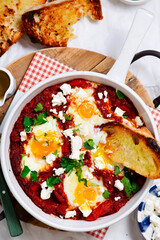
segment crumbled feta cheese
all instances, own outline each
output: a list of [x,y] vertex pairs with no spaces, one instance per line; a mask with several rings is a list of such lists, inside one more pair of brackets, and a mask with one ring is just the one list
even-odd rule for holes
[[71,150],[72,152],[70,156],[71,159],[75,159],[79,160],[80,150],[82,147],[82,139],[78,136],[74,136],[76,137],[72,136],[71,139]]
[[107,99],[108,93],[105,89],[104,94],[104,95]]
[[107,114],[107,117],[111,117],[112,114]]
[[114,200],[117,201],[122,198],[119,196],[117,197],[115,197]]
[[156,216],[155,214],[151,214],[150,218],[150,222],[153,223],[154,226],[159,227],[160,227],[160,217]]
[[94,168],[92,167],[89,168],[90,172],[94,172]]
[[56,160],[56,156],[52,153],[50,153],[50,154],[46,156],[46,161],[48,164],[52,164],[54,160],[55,161]]
[[21,131],[20,133],[21,141],[25,141],[27,139],[27,135],[25,131]]
[[154,203],[154,207],[157,213],[160,214],[160,199],[156,199]]
[[85,124],[81,125],[80,124],[79,131],[80,129],[80,134],[84,136],[87,136],[89,134],[89,130],[87,126],[88,125],[83,125]]
[[65,95],[65,96],[72,93],[72,89],[70,85],[70,84],[63,83],[65,84],[61,85],[60,89],[63,91],[63,95]]
[[65,122],[65,118],[63,112],[64,111],[60,111],[58,115],[60,119],[60,121],[61,119],[63,124]]
[[75,216],[76,215],[76,211],[74,210],[72,211],[70,211],[66,212],[65,217],[66,218],[71,218]]
[[85,92],[86,91],[81,88],[79,88],[79,90],[75,93],[75,97],[76,96],[80,98],[85,98],[89,95]]
[[124,185],[123,184],[120,180],[116,180],[114,186],[120,191],[122,191],[124,189]]
[[159,227],[155,227],[157,228],[154,228],[154,231],[152,236],[152,240],[160,240],[160,228]]
[[63,131],[64,136],[66,137],[70,137],[70,139],[73,135],[73,129],[67,129]]
[[84,217],[88,217],[92,211],[92,210],[88,204],[87,202],[83,203],[79,208],[79,209],[82,213]]
[[56,94],[52,94],[52,105],[53,107],[57,105],[59,106],[63,104],[66,104],[67,102],[66,98],[63,96],[62,92],[59,92],[55,95]]
[[105,103],[109,100],[107,98],[104,98],[104,103]]
[[93,176],[91,172],[89,171],[87,170],[89,169],[85,169],[85,171],[83,171],[83,178],[87,179],[88,180],[93,179]]
[[114,112],[115,113],[119,116],[124,116],[122,115],[126,112],[122,110],[118,107],[117,106]]
[[140,117],[138,116],[136,116],[135,120],[138,126],[143,126],[143,123]]
[[50,112],[53,112],[54,114],[58,114],[56,109],[50,109]]
[[104,98],[103,97],[103,93],[99,92],[98,93],[99,100],[100,99]]
[[53,193],[54,188],[48,187],[46,183],[46,181],[44,181],[41,185],[42,190],[41,191],[40,195],[41,199],[45,200],[50,198],[52,191]]
[[59,176],[65,172],[65,169],[63,168],[57,168],[59,169],[53,168],[54,171],[55,169],[55,175]]
[[107,168],[111,170],[114,170],[114,166],[110,164],[107,164]]
[[102,157],[100,156],[96,157],[95,156],[94,163],[96,168],[100,169],[104,169],[105,168],[105,164]]
[[154,202],[149,199],[147,199],[146,202],[145,206],[144,213],[146,216],[151,214],[154,210]]

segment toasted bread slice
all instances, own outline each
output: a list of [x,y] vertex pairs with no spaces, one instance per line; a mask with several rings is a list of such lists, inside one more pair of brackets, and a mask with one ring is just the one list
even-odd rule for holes
[[109,148],[113,152],[110,156],[110,159],[114,162],[121,163],[126,167],[131,169],[140,174],[148,178],[155,179],[160,177],[160,146],[158,142],[152,137],[147,137],[142,134],[131,129],[117,122],[111,122],[104,125],[103,130],[107,132],[108,136],[106,139],[106,148]]
[[10,46],[17,42],[20,37],[21,37],[23,32],[22,29],[22,24],[21,17],[23,12],[30,8],[46,2],[46,0],[38,0],[32,1],[34,0],[30,0],[24,1],[26,0],[1,0],[0,3],[0,56],[7,51]]
[[28,12],[24,13],[22,17],[23,24],[26,32],[29,36],[33,42],[38,42],[45,46],[59,46],[63,47],[67,46],[67,43],[70,38],[74,36],[71,26],[77,22],[81,17],[88,16],[95,20],[100,20],[103,18],[102,15],[100,0],[61,0],[59,1],[55,1],[47,4]]

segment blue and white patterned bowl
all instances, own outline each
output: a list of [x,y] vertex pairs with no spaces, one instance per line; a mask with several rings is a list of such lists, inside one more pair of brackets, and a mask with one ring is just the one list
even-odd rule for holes
[[[155,197],[155,199],[159,199],[160,201],[160,185],[156,185],[152,186],[148,193],[148,194],[143,202],[141,202],[138,208],[137,217],[139,227],[142,234],[146,240],[153,240],[157,238],[154,238],[155,232],[154,234],[154,229],[152,223],[150,221],[150,215],[146,215],[145,212],[146,200],[150,198],[148,197]],[[154,210],[154,214],[160,219],[160,215],[158,213],[157,215],[155,211]],[[160,229],[159,230],[160,232]]]

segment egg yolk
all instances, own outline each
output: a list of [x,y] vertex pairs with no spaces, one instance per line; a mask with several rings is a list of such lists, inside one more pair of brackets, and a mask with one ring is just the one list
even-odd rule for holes
[[84,100],[78,108],[78,112],[81,117],[82,115],[82,118],[91,118],[94,113],[94,107],[89,101],[85,100],[85,102]]
[[46,156],[52,152],[55,152],[55,150],[58,150],[59,146],[58,137],[57,139],[57,134],[53,132],[49,132],[45,134],[47,135],[46,136],[42,135],[34,136],[31,143],[31,150],[34,156],[38,158],[42,158],[42,157]]
[[96,152],[92,154],[93,159],[99,156],[100,156],[104,159],[103,160],[104,167],[106,167],[107,164],[111,164],[112,166],[113,162],[110,158],[111,155],[113,151],[112,150],[107,144],[99,143],[98,146],[98,148]]
[[95,201],[96,199],[97,193],[96,188],[92,187],[87,187],[82,183],[78,183],[78,184],[75,190],[75,198],[74,202],[78,204],[79,206],[83,204],[84,202],[89,201],[89,202],[91,201]]

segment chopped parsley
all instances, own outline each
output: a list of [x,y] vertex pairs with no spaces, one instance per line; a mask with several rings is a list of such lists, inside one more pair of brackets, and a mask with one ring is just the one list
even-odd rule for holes
[[28,166],[24,166],[24,168],[20,176],[23,178],[25,178],[28,174],[29,173],[30,173],[30,177],[32,180],[33,181],[37,181],[37,171],[31,171],[29,167]]
[[102,195],[103,195],[104,198],[107,199],[109,198],[110,192],[109,192],[106,190],[105,190]]
[[33,120],[33,124],[34,126],[41,125],[47,122],[49,120],[46,119],[48,115],[46,112],[42,112],[44,113],[39,113],[41,114],[37,115],[37,119],[35,119]]
[[66,173],[67,173],[77,165],[77,161],[76,160],[65,157],[62,157],[61,159],[62,161],[60,163],[63,168],[65,168]]
[[38,103],[34,110],[36,111],[34,112],[37,112],[43,110],[43,107],[41,103]]
[[32,119],[27,116],[24,117],[24,123],[23,121],[24,128],[26,132],[30,132],[32,125]]
[[81,129],[79,129],[78,127],[78,129],[74,129],[72,130],[73,134],[74,134]]
[[128,118],[128,114],[126,113],[125,113],[121,116],[124,118]]
[[45,160],[46,158],[46,156],[43,156],[42,159]]
[[26,156],[28,156],[28,154],[21,154],[21,156],[22,158]]
[[130,198],[132,193],[134,193],[138,191],[139,189],[139,185],[138,184],[134,182],[131,184],[130,180],[125,176],[124,176],[121,181],[123,183],[125,192],[127,197]]
[[70,173],[68,172],[73,171],[74,168],[75,170],[75,174],[77,175],[78,179],[79,182],[84,181],[84,185],[87,186],[87,180],[83,178],[82,177],[82,168],[80,167],[84,166],[83,155],[84,154],[80,154],[80,158],[79,156],[80,160],[78,161],[74,160],[76,159],[71,159],[66,157],[62,157],[61,161],[62,160],[60,163],[63,168],[65,168],[66,173]]
[[59,157],[58,150],[54,150],[56,151],[53,153],[56,157],[57,156],[58,159]]
[[118,98],[121,99],[125,99],[125,95],[120,91],[118,89],[116,93]]
[[68,115],[67,116],[64,112],[64,116],[66,120],[72,120],[72,116]]
[[25,178],[28,174],[30,171],[29,167],[28,166],[24,166],[23,170],[20,176],[23,178]]
[[119,166],[115,166],[114,170],[115,176],[119,174],[120,172],[120,170]]
[[127,167],[124,167],[123,172],[124,170],[124,176],[128,178],[129,179],[131,179],[131,173]]
[[84,143],[84,147],[87,149],[94,149],[95,142],[94,144],[93,139],[89,139]]
[[54,115],[53,116],[52,115],[53,119],[58,119],[60,118]]
[[33,181],[37,181],[37,171],[31,171],[30,176],[30,177],[32,180]]
[[54,177],[52,176],[46,179],[46,183],[48,187],[52,187],[56,184],[60,183],[61,181],[62,180],[58,177]]

